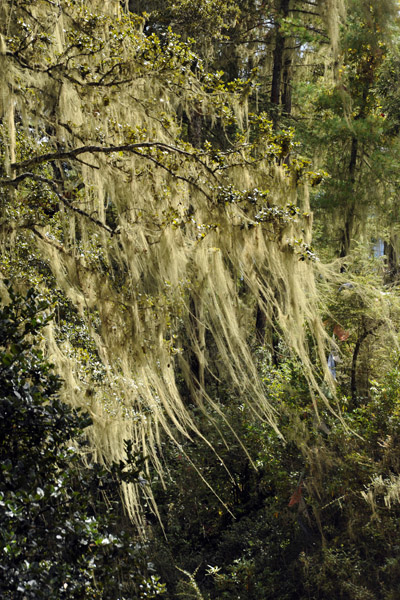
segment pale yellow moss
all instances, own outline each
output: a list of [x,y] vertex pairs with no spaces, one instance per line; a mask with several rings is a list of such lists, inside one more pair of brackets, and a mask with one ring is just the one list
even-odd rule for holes
[[[88,326],[105,370],[101,385],[82,374],[82,366],[71,345],[57,343],[56,325],[46,333],[48,353],[65,382],[63,396],[70,403],[88,409],[94,421],[88,435],[94,459],[107,463],[124,457],[123,439],[132,438],[135,450],[146,455],[162,477],[162,464],[159,454],[161,437],[166,434],[178,443],[177,437],[201,436],[177,387],[176,372],[180,368],[199,407],[209,404],[218,412],[222,412],[203,387],[207,374],[229,380],[234,393],[241,394],[257,416],[267,421],[277,432],[276,409],[265,394],[252,356],[249,327],[254,329],[254,310],[258,303],[271,327],[278,327],[288,346],[301,358],[311,389],[327,402],[313,373],[306,332],[313,337],[325,372],[324,333],[318,317],[313,265],[306,261],[300,261],[293,244],[301,228],[307,244],[311,238],[311,219],[288,222],[278,234],[272,224],[255,224],[251,208],[240,203],[219,203],[213,186],[233,186],[240,190],[257,188],[270,190],[270,201],[280,208],[298,201],[297,188],[283,167],[264,159],[253,168],[244,162],[212,177],[206,167],[177,153],[160,150],[146,157],[124,153],[80,155],[81,162],[74,161],[65,185],[73,190],[81,180],[85,185],[73,204],[103,224],[113,210],[119,230],[113,237],[85,217],[64,207],[59,214],[60,232],[43,226],[35,242],[35,253],[48,264],[57,284]],[[22,117],[27,136],[33,118],[37,131],[47,126],[52,142],[67,148],[88,144],[100,146],[116,145],[133,140],[176,144],[180,137],[175,115],[201,101],[204,113],[212,120],[216,118],[212,102],[193,75],[171,86],[176,70],[142,69],[137,50],[145,41],[139,27],[132,27],[132,35],[119,48],[126,73],[134,81],[105,89],[86,85],[75,67],[70,66],[74,78],[64,76],[60,69],[58,82],[43,73],[34,76],[21,69],[18,74],[24,86],[15,89],[11,61],[0,55],[2,73],[8,72],[8,88],[14,94],[1,104],[8,120],[9,139],[8,163],[15,162],[14,107]],[[54,14],[52,37],[44,53],[54,63],[67,48],[67,37],[62,30],[72,27],[65,12],[62,20]],[[129,513],[140,525],[140,486],[123,486]],[[199,363],[198,381],[178,346],[192,349]],[[113,15],[119,2],[90,2],[90,9]],[[247,124],[246,103],[233,106],[240,123]],[[207,339],[211,339],[217,351],[216,364],[211,364]],[[248,288],[247,301],[238,297],[238,279]],[[48,15],[49,3],[38,1],[36,11]],[[308,211],[307,189],[301,191],[301,206]],[[68,14],[79,8],[77,3],[68,5]],[[104,60],[109,60],[107,45],[103,48]],[[168,170],[158,167],[155,162],[167,164]],[[163,124],[164,117],[171,119],[168,128]],[[186,182],[176,179],[175,174],[185,176]],[[150,488],[145,490],[152,503]]]

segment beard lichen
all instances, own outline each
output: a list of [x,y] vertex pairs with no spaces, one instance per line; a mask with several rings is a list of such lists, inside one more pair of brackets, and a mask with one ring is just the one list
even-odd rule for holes
[[[16,237],[2,236],[2,257],[18,253],[45,266],[50,276],[37,275],[35,285],[51,295],[56,288],[63,293],[84,326],[102,369],[96,374],[90,359],[84,358],[85,344],[60,336],[60,320],[55,319],[46,334],[47,354],[64,380],[63,396],[66,401],[89,411],[94,422],[87,434],[93,459],[107,463],[125,458],[124,439],[132,439],[134,449],[147,459],[145,469],[163,473],[161,442],[165,434],[178,444],[182,437],[202,436],[188,408],[191,403],[221,411],[206,386],[209,378],[228,380],[233,393],[241,395],[257,417],[267,421],[279,433],[276,410],[263,390],[252,350],[257,310],[262,312],[268,327],[277,330],[289,348],[301,359],[312,395],[325,399],[310,358],[310,339],[320,361],[319,369],[329,381],[324,348],[325,334],[318,315],[313,263],[301,252],[311,241],[311,224],[306,183],[298,184],[296,174],[283,163],[282,140],[262,120],[263,134],[258,142],[251,140],[249,129],[237,132],[237,140],[221,151],[208,143],[195,149],[185,137],[184,118],[189,119],[193,106],[206,124],[218,123],[223,131],[246,123],[245,108],[239,94],[229,93],[223,85],[196,67],[191,49],[170,32],[169,37],[144,36],[140,17],[118,13],[115,2],[23,2],[4,2],[0,12],[2,93],[1,112],[3,138],[2,227],[16,232]],[[149,486],[124,485],[127,510],[140,527],[140,499],[144,492],[156,510]],[[26,287],[28,268],[20,263],[12,277]],[[10,268],[2,261],[3,276],[10,277]],[[50,197],[52,212],[42,200]]]

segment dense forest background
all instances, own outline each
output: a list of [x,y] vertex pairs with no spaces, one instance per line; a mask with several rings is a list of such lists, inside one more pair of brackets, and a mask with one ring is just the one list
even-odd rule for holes
[[0,593],[5,600],[80,599],[317,600],[398,600],[400,585],[400,354],[399,341],[400,65],[399,6],[396,0],[148,0],[90,0],[4,0],[0,6],[0,467]]

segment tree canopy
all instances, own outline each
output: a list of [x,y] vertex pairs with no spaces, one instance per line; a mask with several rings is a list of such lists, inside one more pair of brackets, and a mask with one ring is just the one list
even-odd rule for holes
[[[72,479],[61,486],[68,508],[76,501],[65,488],[77,489],[78,512],[87,510],[79,498],[84,467],[109,480],[104,495],[122,491],[124,508],[142,539],[155,539],[154,558],[168,591],[154,581],[149,592],[229,598],[352,598],[377,598],[380,581],[388,600],[397,563],[386,541],[398,511],[397,407],[399,302],[398,163],[398,6],[394,0],[236,0],[185,2],[12,0],[0,6],[0,232],[0,289],[4,326],[4,369],[17,365],[4,401],[17,411],[25,383],[34,385],[33,370],[41,380],[34,416],[44,433],[34,441],[26,427],[18,451],[23,456],[34,446],[39,454],[28,457],[40,466],[43,503],[31,485],[27,494],[40,513],[55,500],[47,492],[63,467]],[[335,571],[362,573],[376,562],[366,583],[355,573],[341,586],[333,580]],[[139,558],[135,587],[150,581]],[[72,437],[80,440],[71,455],[65,446]],[[110,527],[100,500],[101,527]],[[111,598],[105,571],[102,597]],[[43,533],[43,539],[62,525],[55,522]],[[57,587],[66,582],[67,571],[60,569]],[[283,585],[281,561],[291,573]],[[120,474],[130,460],[133,476]],[[27,359],[30,338],[37,349]],[[123,510],[110,528],[117,531]],[[52,453],[47,445],[60,435]],[[181,571],[170,572],[173,559]],[[124,560],[114,557],[125,574]]]
[[[323,334],[315,307],[307,181],[316,177],[301,158],[286,159],[295,151],[291,129],[275,131],[266,113],[248,113],[245,95],[246,81],[224,81],[222,72],[207,72],[189,45],[169,29],[147,35],[143,31],[144,18],[116,9],[114,3],[86,8],[72,1],[56,7],[46,2],[20,3],[2,9],[7,30],[3,36],[2,70],[6,82],[3,93],[4,222],[4,272],[22,283],[28,277],[47,293],[62,296],[65,315],[46,332],[49,352],[65,381],[65,389],[72,402],[93,412],[93,442],[100,460],[121,458],[123,438],[133,436],[135,445],[162,471],[157,452],[161,428],[170,435],[199,433],[187,409],[181,387],[199,407],[216,404],[207,393],[205,378],[215,377],[224,380],[245,395],[256,413],[276,427],[274,409],[259,384],[249,336],[257,311],[272,329],[278,327],[290,347],[302,358],[312,387],[321,386],[311,367],[305,332],[312,336],[321,359]],[[76,325],[75,342],[68,328],[71,318]],[[197,134],[198,121],[201,125],[201,140]],[[205,139],[207,129],[214,133]]]

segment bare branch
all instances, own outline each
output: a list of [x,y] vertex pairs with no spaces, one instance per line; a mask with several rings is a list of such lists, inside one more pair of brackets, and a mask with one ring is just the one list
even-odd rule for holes
[[74,206],[59,190],[56,182],[36,174],[29,172],[25,172],[13,179],[4,179],[0,180],[0,185],[17,188],[20,183],[25,180],[28,179],[43,183],[49,186],[63,204],[69,209],[79,214],[105,230],[111,235],[113,235],[117,232],[88,213],[78,207]]
[[302,10],[300,9],[296,9],[292,8],[291,10],[290,8],[290,12],[300,13],[303,14],[317,16],[321,16],[319,13],[311,11]]
[[48,153],[34,157],[18,163],[14,163],[10,166],[16,170],[20,170],[55,160],[63,160],[74,159],[81,154],[89,153],[90,154],[109,154],[121,152],[134,152],[143,148],[158,148],[165,151],[177,153],[193,159],[200,163],[207,169],[209,168],[194,154],[174,146],[159,142],[138,142],[140,143],[127,144],[116,146],[111,146],[107,147],[91,145],[79,147],[69,151],[63,151]]
[[34,227],[32,226],[28,228],[38,237],[42,240],[55,248],[60,252],[64,254],[68,254],[65,248],[60,244],[59,244],[53,240],[44,235]]
[[[14,163],[10,166],[17,171],[22,169],[36,166],[48,162],[56,160],[78,160],[78,156],[82,154],[111,154],[121,152],[129,152],[145,159],[149,160],[172,175],[176,179],[184,181],[194,186],[210,201],[213,201],[209,194],[202,188],[197,183],[193,178],[187,177],[178,174],[160,161],[156,157],[140,152],[141,149],[150,148],[157,148],[169,153],[175,153],[191,159],[200,164],[214,179],[218,179],[212,168],[203,162],[196,154],[168,144],[160,142],[139,142],[141,143],[127,144],[116,146],[105,147],[99,146],[84,146],[68,151],[63,151],[48,153],[34,157],[18,163]],[[18,185],[21,180],[28,178],[35,179],[38,181],[45,179],[30,173],[24,173],[11,180],[0,180],[3,185]],[[76,207],[71,206],[72,210],[79,211]],[[85,213],[84,214],[93,220],[90,216]],[[55,182],[47,181],[50,184]],[[63,199],[64,204],[66,199]]]
[[[154,163],[157,166],[163,169],[170,174],[176,179],[177,179],[194,186],[199,191],[212,203],[213,202],[212,198],[195,180],[185,176],[179,175],[173,171],[168,167],[159,161],[155,158],[149,155],[142,154],[134,151],[133,153],[137,155],[147,159]],[[216,178],[215,173],[208,167],[206,167],[209,172]],[[202,161],[198,161],[202,163],[203,165]]]

